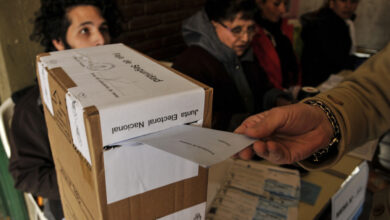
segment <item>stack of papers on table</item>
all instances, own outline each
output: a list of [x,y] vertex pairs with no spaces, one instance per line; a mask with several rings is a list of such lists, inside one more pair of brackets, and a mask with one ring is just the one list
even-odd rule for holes
[[208,219],[218,220],[221,219],[238,219],[242,220],[263,219],[297,219],[298,213],[298,207],[300,192],[300,179],[298,171],[273,166],[269,166],[258,164],[252,162],[236,161],[230,171],[225,185],[220,191],[214,200],[207,215]]

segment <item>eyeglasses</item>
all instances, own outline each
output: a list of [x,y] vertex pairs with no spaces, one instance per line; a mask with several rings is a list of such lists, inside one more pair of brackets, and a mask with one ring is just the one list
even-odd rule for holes
[[246,30],[241,26],[237,26],[233,28],[230,28],[226,26],[226,25],[219,21],[218,23],[223,27],[230,31],[235,37],[240,37],[244,35],[245,33],[251,36],[255,34],[256,30],[256,25],[254,24],[250,26],[247,27]]

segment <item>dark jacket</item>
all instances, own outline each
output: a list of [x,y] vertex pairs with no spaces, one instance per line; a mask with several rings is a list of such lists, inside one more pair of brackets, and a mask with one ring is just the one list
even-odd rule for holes
[[344,69],[353,69],[353,64],[352,57],[350,54],[352,43],[350,36],[349,28],[345,21],[328,8],[324,8],[317,11],[306,14],[301,17],[301,21],[303,29],[301,35],[304,45],[302,53],[302,84],[308,86],[316,86],[325,81],[330,75],[338,72]]
[[[44,117],[42,105],[38,86],[34,86],[25,92],[22,96],[15,100],[15,105],[10,134],[11,156],[9,166],[9,170],[15,182],[15,188],[25,192],[29,192],[37,196],[41,196],[50,200],[51,208],[57,210],[54,214],[58,220],[63,217],[61,208],[59,191],[57,183],[56,173],[49,142],[47,130]],[[55,204],[60,207],[54,207]]]
[[[301,75],[300,71],[291,40],[292,38],[293,27],[287,24],[287,19],[281,19],[280,22],[274,23],[257,16],[256,21],[259,26],[256,34],[253,39],[252,45],[256,58],[257,56],[258,61],[267,74],[274,87],[280,89],[287,89],[293,86],[301,85]],[[291,34],[291,39],[289,38],[287,34]]]
[[263,95],[271,86],[264,72],[260,67],[254,58],[251,50],[246,53],[241,57],[237,57],[234,51],[223,44],[218,38],[212,26],[205,13],[201,11],[186,21],[183,27],[183,35],[186,42],[189,47],[180,55],[175,60],[173,67],[181,72],[190,76],[214,88],[213,107],[213,120],[212,127],[217,129],[226,130],[233,130],[249,115],[262,110]]

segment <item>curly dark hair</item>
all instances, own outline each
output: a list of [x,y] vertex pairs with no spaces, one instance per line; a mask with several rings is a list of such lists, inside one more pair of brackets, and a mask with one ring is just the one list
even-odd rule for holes
[[252,20],[257,10],[256,4],[255,4],[254,0],[207,0],[205,4],[204,8],[209,20],[217,21],[228,20],[233,21],[238,13],[242,12],[242,16],[241,19],[248,20]]
[[70,25],[70,22],[67,17],[67,12],[73,7],[81,5],[91,5],[97,7],[106,21],[108,25],[111,38],[117,37],[121,31],[121,22],[122,18],[113,0],[41,0],[41,8],[36,13],[36,17],[34,23],[34,28],[30,38],[32,40],[38,42],[45,47],[45,52],[53,51],[57,50],[52,43],[52,39],[63,41],[66,45],[66,34],[67,30]]

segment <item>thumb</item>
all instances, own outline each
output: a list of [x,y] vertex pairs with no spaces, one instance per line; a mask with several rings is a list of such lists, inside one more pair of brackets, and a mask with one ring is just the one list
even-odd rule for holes
[[285,124],[285,120],[284,119],[286,118],[282,111],[280,109],[282,108],[274,108],[270,110],[265,112],[258,115],[256,121],[255,120],[251,120],[247,125],[245,129],[242,133],[250,137],[257,138],[259,139],[268,137],[275,133],[275,131],[276,131]]

